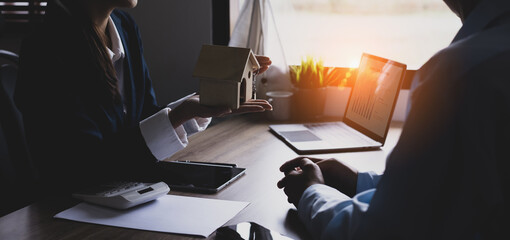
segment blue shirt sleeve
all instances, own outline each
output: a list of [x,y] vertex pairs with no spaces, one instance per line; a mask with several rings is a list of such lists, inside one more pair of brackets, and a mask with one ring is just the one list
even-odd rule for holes
[[370,172],[360,172],[358,173],[357,182],[356,193],[359,193],[376,187],[382,175],[376,173],[372,171],[368,171]]
[[319,184],[315,184],[306,189],[300,200],[298,208],[298,214],[301,220],[305,225],[310,233],[318,239],[351,239],[354,232],[359,224],[361,217],[367,210],[371,199],[376,189],[372,189],[359,193],[351,199],[351,198],[335,189],[325,185]]

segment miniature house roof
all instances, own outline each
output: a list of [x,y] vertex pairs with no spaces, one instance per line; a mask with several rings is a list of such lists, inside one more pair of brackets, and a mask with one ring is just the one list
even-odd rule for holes
[[201,51],[201,52],[193,73],[193,77],[197,77],[203,79],[209,79],[241,82],[245,68],[247,65],[248,61],[251,61],[255,69],[261,68],[250,48],[244,48],[210,45],[203,45]]

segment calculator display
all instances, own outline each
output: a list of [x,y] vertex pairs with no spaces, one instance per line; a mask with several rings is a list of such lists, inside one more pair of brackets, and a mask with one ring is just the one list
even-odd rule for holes
[[139,192],[137,193],[142,194],[155,190],[153,188],[149,187],[142,190],[137,191]]

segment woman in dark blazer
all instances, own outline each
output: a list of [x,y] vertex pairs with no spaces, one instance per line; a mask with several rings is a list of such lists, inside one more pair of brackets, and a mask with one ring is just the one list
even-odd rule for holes
[[[136,23],[128,14],[115,8],[136,6],[137,0],[56,0],[48,9],[44,27],[23,41],[20,57],[20,71],[15,96],[17,105],[23,115],[30,149],[40,173],[41,179],[46,188],[60,191],[65,190],[72,191],[84,186],[113,179],[144,177],[151,176],[157,161],[168,157],[187,145],[187,135],[206,129],[211,117],[233,113],[230,109],[205,107],[198,103],[198,96],[182,99],[166,107],[157,105],[147,66],[144,60],[142,44]],[[252,112],[272,109],[265,100],[254,100],[243,105],[237,112]],[[258,57],[264,71],[271,61],[265,57]]]

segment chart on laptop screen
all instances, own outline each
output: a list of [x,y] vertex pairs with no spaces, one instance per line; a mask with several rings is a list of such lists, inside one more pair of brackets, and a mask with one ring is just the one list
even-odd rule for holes
[[402,74],[405,68],[390,60],[367,57],[363,57],[359,67],[359,72],[346,113],[346,117],[380,136],[384,136],[387,124],[394,104],[396,93],[399,89],[399,85]]

